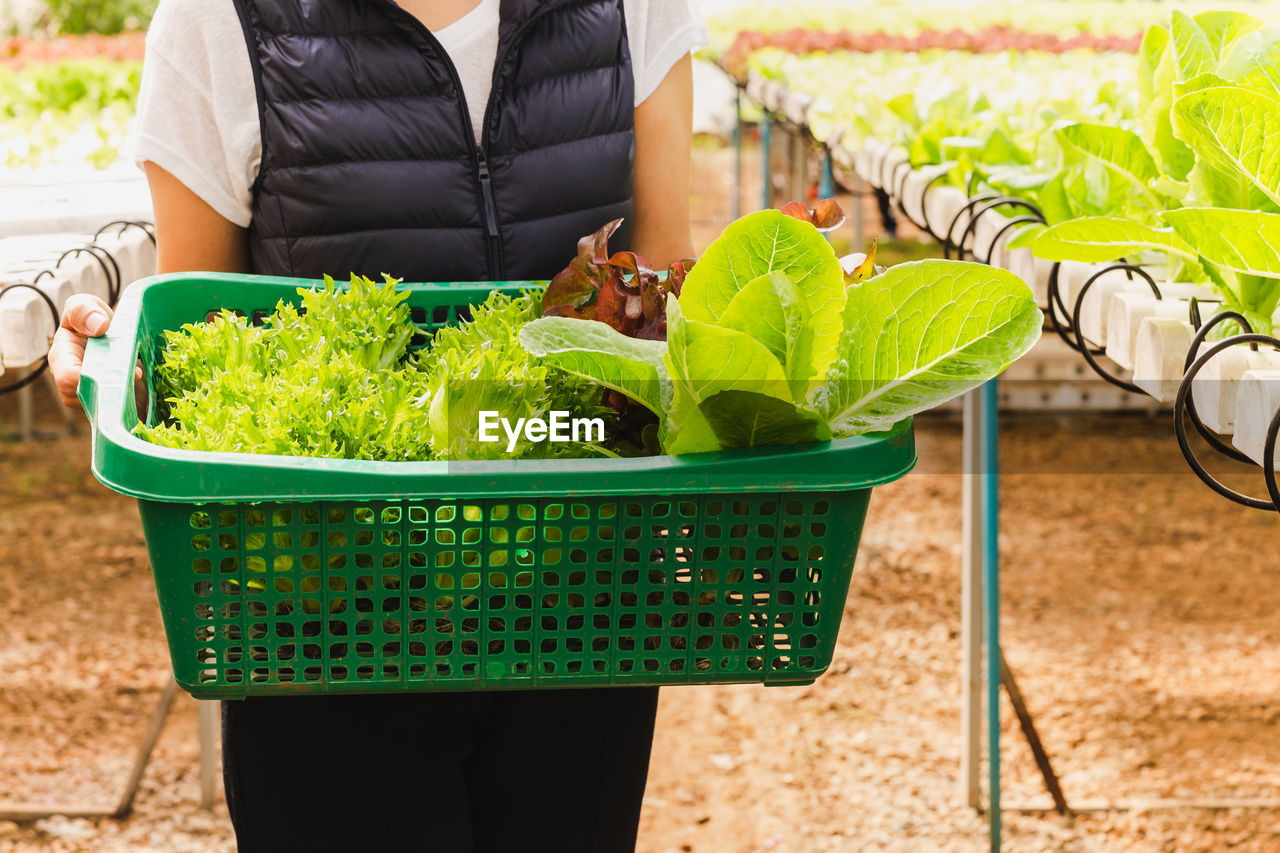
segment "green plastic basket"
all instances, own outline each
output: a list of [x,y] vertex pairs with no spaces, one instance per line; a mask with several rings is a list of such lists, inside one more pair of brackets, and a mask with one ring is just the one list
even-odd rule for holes
[[[607,685],[660,685],[738,682],[809,684],[826,669],[832,657],[871,487],[902,477],[916,462],[910,423],[884,436],[670,458],[394,463],[179,451],[148,444],[131,433],[139,418],[132,374],[139,357],[150,377],[163,332],[225,308],[264,315],[314,281],[198,273],[149,278],[127,289],[108,334],[87,347],[79,395],[93,425],[93,472],[106,486],[138,500],[176,680],[201,698],[357,692],[482,690]],[[495,287],[514,292],[529,283],[407,285],[415,323],[425,335],[468,314]]]

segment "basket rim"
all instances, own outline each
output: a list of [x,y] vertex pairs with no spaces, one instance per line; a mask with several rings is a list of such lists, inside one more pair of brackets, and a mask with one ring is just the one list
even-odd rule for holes
[[[503,498],[507,497],[855,490],[869,488],[902,478],[917,462],[912,421],[905,420],[888,432],[811,444],[752,448],[679,456],[534,460],[390,462],[179,450],[157,446],[133,434],[125,422],[134,412],[133,365],[142,329],[144,298],[156,299],[165,289],[189,288],[196,282],[215,288],[224,283],[259,285],[282,292],[317,284],[316,280],[203,272],[157,275],[136,282],[125,290],[107,334],[88,341],[78,393],[92,426],[92,469],[96,478],[110,489],[138,499],[182,503],[269,501],[365,500],[447,497]],[[401,284],[401,288],[430,292],[529,288],[536,282]]]

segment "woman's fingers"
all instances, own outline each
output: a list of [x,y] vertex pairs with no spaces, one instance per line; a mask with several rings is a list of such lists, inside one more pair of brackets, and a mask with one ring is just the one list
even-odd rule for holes
[[105,333],[110,324],[112,312],[107,304],[97,297],[86,294],[78,294],[68,299],[61,314],[60,327],[56,333],[48,355],[49,369],[54,378],[60,398],[64,405],[74,408],[79,406],[77,393],[87,338],[100,336]]
[[56,333],[48,355],[49,369],[54,378],[60,399],[68,407],[75,408],[79,406],[77,394],[86,341],[84,336],[61,327]]
[[111,321],[112,312],[106,303],[98,297],[87,294],[77,294],[67,300],[62,313],[61,328],[88,337],[98,337],[105,333]]

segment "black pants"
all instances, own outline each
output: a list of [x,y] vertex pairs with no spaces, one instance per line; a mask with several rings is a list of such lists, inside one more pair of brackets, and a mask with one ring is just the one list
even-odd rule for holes
[[547,691],[262,698],[223,702],[224,780],[240,853],[334,853],[422,851],[437,853],[521,853],[544,850],[559,853],[629,853],[634,850],[656,713],[658,688],[614,688]]

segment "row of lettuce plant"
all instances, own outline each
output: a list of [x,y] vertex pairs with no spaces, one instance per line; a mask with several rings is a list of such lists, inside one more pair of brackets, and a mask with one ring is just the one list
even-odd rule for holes
[[0,67],[0,164],[6,168],[32,167],[63,160],[85,160],[100,168],[113,164],[133,123],[141,75],[141,62],[94,58],[81,58],[49,63],[34,63],[18,68]]
[[977,186],[1030,201],[1042,212],[1047,226],[1027,226],[1009,242],[1009,248],[1030,247],[1045,260],[1094,262],[1167,256],[1170,280],[1206,282],[1221,294],[1225,307],[1245,315],[1254,329],[1270,333],[1280,294],[1280,258],[1269,249],[1280,228],[1280,173],[1280,30],[1246,13],[1213,11],[1190,16],[1175,9],[1166,25],[1149,27],[1137,58],[1111,53],[969,55],[940,52],[906,64],[893,54],[818,54],[798,56],[766,48],[751,59],[754,73],[811,95],[806,122],[818,138],[855,148],[868,139],[890,140],[904,147],[914,169],[946,167],[951,184]]
[[805,118],[816,138],[853,152],[876,140],[902,145],[915,169],[947,165],[953,185],[964,187],[973,172],[1012,194],[1031,195],[1038,173],[1065,160],[1049,130],[1067,122],[1123,123],[1135,120],[1137,105],[1132,55],[1083,51],[1064,55],[1029,53],[970,54],[944,51],[920,54],[907,63],[897,53],[792,55],[777,49],[766,49],[752,57],[752,76],[775,82],[811,98]]
[[778,46],[794,45],[799,53],[805,40],[798,33],[828,34],[849,33],[898,39],[913,39],[930,32],[970,33],[987,31],[1050,36],[1058,40],[1120,38],[1129,39],[1140,35],[1148,26],[1163,22],[1173,7],[1189,14],[1224,8],[1248,11],[1267,19],[1280,15],[1280,5],[1273,0],[1222,2],[1204,0],[1151,3],[1121,3],[1114,0],[1076,0],[1072,2],[993,0],[964,5],[962,15],[957,8],[892,0],[874,0],[860,4],[780,2],[738,3],[709,19],[710,41],[701,58],[718,63],[743,33],[777,37]]
[[[1215,291],[1220,305],[1204,308],[1242,321],[1210,324],[1215,339],[1246,326],[1257,335],[1232,350],[1206,343],[1183,318],[1165,321],[1185,328],[1172,337],[1171,376],[1179,377],[1196,358],[1233,359],[1235,373],[1203,363],[1188,373],[1202,379],[1192,396],[1189,382],[1171,382],[1182,433],[1182,411],[1206,434],[1191,405],[1209,375],[1229,380],[1206,383],[1222,403],[1214,433],[1233,432],[1237,452],[1211,440],[1218,449],[1271,466],[1278,419],[1263,370],[1271,360],[1247,355],[1245,343],[1271,342],[1280,295],[1280,175],[1280,30],[1247,13],[1216,10],[1190,15],[1174,9],[1166,24],[1147,29],[1137,58],[1080,54],[1077,68],[1068,70],[1068,59],[1015,53],[994,57],[935,55],[898,67],[890,56],[789,56],[766,49],[753,58],[754,74],[814,93],[806,109],[815,136],[847,152],[881,139],[901,147],[915,175],[935,175],[971,192],[1019,198],[1033,205],[1044,221],[1025,226],[1006,245],[1007,250],[1029,249],[1048,262],[1074,261],[1095,271],[1108,262],[1126,261],[1176,284],[1151,284],[1152,289],[1181,296],[1176,287]],[[823,69],[862,70],[822,87]],[[1220,492],[1254,506],[1271,505],[1221,487]],[[905,195],[896,179],[886,187],[904,203]],[[853,91],[877,93],[855,101]],[[1144,320],[1142,332],[1157,328]]]
[[1143,35],[1118,35],[1083,33],[1061,34],[1042,32],[1030,32],[1004,25],[992,25],[974,29],[924,29],[912,35],[899,35],[877,31],[843,29],[837,30],[818,30],[799,28],[778,32],[745,31],[739,33],[731,45],[721,54],[716,54],[715,61],[739,82],[744,82],[749,71],[751,57],[764,48],[773,48],[795,55],[807,55],[817,53],[920,53],[939,50],[973,53],[1028,52],[1065,53],[1079,50],[1137,52]]
[[1111,192],[1088,205],[1077,204],[1068,217],[1039,233],[1028,232],[1017,239],[1046,259],[1100,262],[1149,253],[1166,254],[1171,275],[1178,280],[1210,283],[1220,294],[1225,308],[1242,314],[1254,330],[1271,335],[1280,298],[1280,258],[1273,247],[1280,231],[1280,30],[1244,13],[1214,12],[1191,17],[1174,11],[1167,26],[1149,28],[1138,57],[1139,128],[1087,124],[1059,128],[1058,135],[1073,134],[1083,155],[1103,167]]

